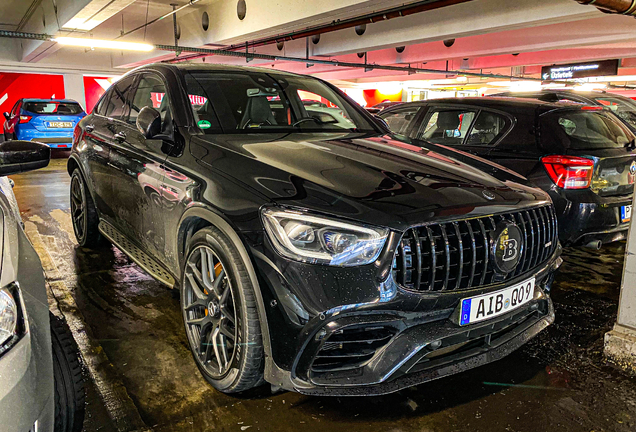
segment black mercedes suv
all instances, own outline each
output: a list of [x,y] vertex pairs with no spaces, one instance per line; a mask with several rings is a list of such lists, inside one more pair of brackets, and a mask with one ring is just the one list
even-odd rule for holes
[[[101,99],[93,112],[77,125],[69,165],[72,220],[80,246],[95,246],[103,239],[110,241],[160,282],[180,290],[182,317],[194,359],[203,376],[216,388],[227,393],[243,391],[266,381],[274,386],[308,394],[347,395],[388,393],[502,358],[554,321],[554,313],[549,293],[554,271],[561,263],[555,214],[548,194],[526,185],[519,175],[458,152],[451,157],[394,138],[378,122],[334,86],[314,78],[264,69],[223,66],[160,64],[137,69],[124,76]],[[307,99],[321,102],[321,110],[306,110]]]

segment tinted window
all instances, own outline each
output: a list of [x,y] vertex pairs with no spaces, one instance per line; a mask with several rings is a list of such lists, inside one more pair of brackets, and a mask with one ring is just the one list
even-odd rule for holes
[[606,106],[622,119],[636,128],[636,102],[626,99],[610,96],[612,95],[604,95],[595,98],[596,102],[602,105]]
[[630,132],[613,114],[602,111],[566,111],[549,113],[543,116],[541,135],[544,147],[549,151],[551,146],[550,139],[559,139],[564,147],[578,150],[623,147],[635,138]]
[[457,145],[462,144],[470,129],[472,123],[476,116],[476,111],[463,109],[432,108],[428,113],[418,132],[417,138],[435,143],[447,145]]
[[159,77],[152,74],[145,74],[140,77],[130,108],[130,113],[127,121],[131,124],[135,125],[140,110],[145,107],[150,107],[155,109],[160,113],[162,122],[162,133],[170,133],[172,117],[169,101],[166,93],[166,89],[164,83]]
[[134,78],[129,76],[129,77],[124,78],[112,86],[112,90],[110,91],[109,102],[104,114],[107,117],[123,120],[128,113],[128,104],[127,99],[131,94]]
[[93,111],[95,113],[99,115],[104,115],[105,113],[106,108],[108,104],[109,96],[106,92],[100,99],[96,105]]
[[[194,71],[186,75],[187,90],[192,102],[192,97],[196,96],[207,102],[198,107],[193,103],[194,112],[200,127],[207,133],[219,132],[215,125],[221,124],[224,132],[270,132],[327,131],[334,132],[366,130],[375,130],[370,122],[351,106],[341,94],[318,80],[308,77],[301,77],[264,73],[228,73],[204,71]],[[307,106],[303,101],[315,101]]]
[[466,143],[468,145],[491,145],[497,142],[501,136],[507,130],[508,120],[502,115],[487,111],[480,111],[468,136]]
[[24,109],[29,112],[37,114],[46,114],[69,115],[77,115],[84,111],[78,103],[63,102],[65,103],[57,102],[26,102],[24,105]]
[[421,106],[411,106],[407,108],[403,108],[382,113],[380,115],[387,123],[392,131],[398,134],[405,135],[411,122],[415,117],[417,113],[421,108]]

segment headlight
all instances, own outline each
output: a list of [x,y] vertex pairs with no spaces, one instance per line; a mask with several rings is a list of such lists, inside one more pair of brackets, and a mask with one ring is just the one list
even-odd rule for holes
[[9,290],[4,288],[0,290],[0,353],[7,349],[9,344],[11,344],[13,338],[17,336],[18,318],[18,306],[13,296]]
[[262,211],[262,216],[265,228],[270,239],[279,253],[288,258],[303,262],[315,264],[326,264],[336,266],[353,266],[369,264],[376,260],[384,245],[388,234],[388,229],[356,225],[326,218],[309,215],[301,212],[268,208]]

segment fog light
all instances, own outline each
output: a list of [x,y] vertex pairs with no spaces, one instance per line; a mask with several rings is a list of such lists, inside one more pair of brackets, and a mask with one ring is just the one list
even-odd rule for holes
[[13,297],[9,291],[5,289],[0,289],[0,346],[1,346],[16,335],[16,331],[18,319],[18,310],[17,305]]

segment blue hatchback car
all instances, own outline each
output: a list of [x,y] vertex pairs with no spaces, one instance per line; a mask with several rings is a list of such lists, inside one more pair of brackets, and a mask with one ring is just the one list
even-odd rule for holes
[[15,139],[41,142],[53,148],[72,148],[73,134],[75,126],[86,114],[80,104],[73,100],[67,99],[21,99],[16,102],[10,113],[5,112],[4,135],[5,140]]

